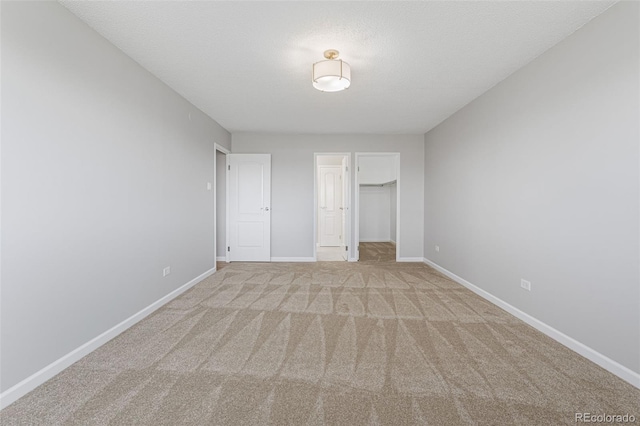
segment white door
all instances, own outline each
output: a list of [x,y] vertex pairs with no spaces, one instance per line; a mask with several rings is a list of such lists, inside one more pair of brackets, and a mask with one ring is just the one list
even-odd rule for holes
[[229,261],[270,261],[270,170],[271,158],[270,154],[227,154],[227,160],[229,191],[229,243]]
[[342,226],[342,216],[340,208],[342,207],[342,172],[340,166],[323,166],[319,167],[320,181],[319,218],[320,228],[320,246],[334,246],[336,247],[341,245]]
[[346,230],[347,217],[348,203],[347,197],[348,191],[347,185],[348,181],[347,177],[348,173],[347,157],[343,157],[342,161],[341,170],[342,175],[341,200],[340,212],[341,216],[341,237],[340,246],[342,255],[344,260],[347,260],[348,256],[347,247],[347,238],[348,238]]

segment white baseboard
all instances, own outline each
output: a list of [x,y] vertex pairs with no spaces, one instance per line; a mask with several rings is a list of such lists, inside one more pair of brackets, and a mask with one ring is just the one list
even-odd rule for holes
[[361,238],[360,237],[359,242],[381,242],[379,243],[394,242],[390,240],[389,239],[385,240],[384,239],[366,238]]
[[424,258],[420,257],[401,257],[396,259],[397,262],[424,262]]
[[358,259],[354,257],[349,257],[348,260],[348,262],[358,262]]
[[271,262],[316,262],[316,258],[312,257],[271,257]]
[[227,260],[226,256],[217,256],[216,259],[216,261],[221,262],[225,262]]
[[85,356],[117,336],[153,312],[189,289],[197,283],[216,272],[216,268],[214,267],[195,278],[168,294],[106,331],[77,348],[35,373],[0,394],[0,410],[14,402]]
[[482,289],[467,281],[428,259],[424,257],[423,261],[430,266],[492,303],[503,309],[528,324],[560,343],[636,387],[640,389],[640,373],[635,372],[593,349],[515,307]]

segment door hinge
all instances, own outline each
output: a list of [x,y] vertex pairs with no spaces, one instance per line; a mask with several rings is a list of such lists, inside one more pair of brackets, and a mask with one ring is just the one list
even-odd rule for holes
[[230,165],[228,165],[228,169],[230,172]]
[[348,246],[345,246],[345,251],[348,251]]
[[347,165],[345,168],[345,172],[346,170],[348,173],[349,169]]
[[357,171],[359,172],[360,171],[360,167],[357,167]]
[[230,252],[230,246],[228,246],[228,252]]

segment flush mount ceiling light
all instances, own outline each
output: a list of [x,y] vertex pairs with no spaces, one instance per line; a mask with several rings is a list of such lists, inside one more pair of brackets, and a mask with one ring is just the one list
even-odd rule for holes
[[335,92],[345,90],[350,86],[351,74],[350,65],[338,58],[339,51],[331,49],[324,52],[324,56],[327,60],[320,61],[313,64],[313,75],[312,73],[313,86],[317,89],[324,92]]

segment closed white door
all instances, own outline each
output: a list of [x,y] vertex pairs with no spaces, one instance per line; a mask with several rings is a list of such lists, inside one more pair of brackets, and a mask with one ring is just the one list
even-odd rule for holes
[[229,238],[230,244],[228,248],[230,261],[270,261],[270,170],[271,158],[270,154],[227,154],[227,160],[229,191]]
[[344,260],[348,260],[347,243],[347,234],[346,227],[347,217],[348,203],[347,196],[348,190],[347,185],[348,181],[347,177],[348,169],[347,161],[347,157],[343,157],[342,161],[341,170],[342,175],[341,186],[341,205],[340,209],[341,221],[341,237],[340,246],[342,254]]
[[342,239],[342,215],[341,211],[342,195],[342,172],[340,166],[323,166],[319,167],[320,181],[319,218],[320,226],[320,246],[340,246]]

